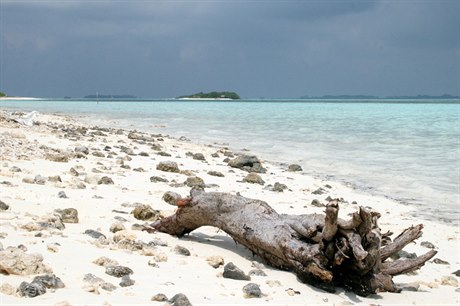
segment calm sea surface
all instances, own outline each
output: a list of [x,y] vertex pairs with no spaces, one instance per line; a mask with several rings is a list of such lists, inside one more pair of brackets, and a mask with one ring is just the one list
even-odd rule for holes
[[187,137],[199,143],[227,143],[235,152],[246,147],[264,159],[283,162],[299,163],[311,175],[349,183],[372,194],[383,195],[416,207],[419,216],[456,224],[460,224],[460,100],[418,100],[326,101],[322,100],[312,101],[287,100],[279,101],[174,101],[169,100],[153,101],[86,101],[58,100],[22,101],[0,100],[0,108],[12,110],[48,112],[70,114],[82,116],[94,125],[119,127]]

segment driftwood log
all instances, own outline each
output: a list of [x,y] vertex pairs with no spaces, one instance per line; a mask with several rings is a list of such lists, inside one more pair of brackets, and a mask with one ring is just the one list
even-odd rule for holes
[[411,226],[392,241],[388,238],[391,233],[381,234],[377,221],[381,214],[362,207],[348,221],[338,218],[339,200],[329,201],[324,214],[293,215],[279,214],[265,202],[227,193],[207,192],[197,189],[192,189],[189,197],[174,199],[178,208],[175,214],[158,221],[145,228],[149,232],[159,231],[180,237],[202,226],[214,226],[226,232],[238,243],[243,245],[274,267],[295,272],[300,280],[333,293],[335,286],[340,286],[359,295],[364,296],[383,291],[398,292],[398,287],[392,282],[392,276],[419,269],[424,263],[435,255],[436,251],[432,250],[425,254],[414,259],[386,261],[394,254],[400,251],[408,244],[421,236],[423,225]]

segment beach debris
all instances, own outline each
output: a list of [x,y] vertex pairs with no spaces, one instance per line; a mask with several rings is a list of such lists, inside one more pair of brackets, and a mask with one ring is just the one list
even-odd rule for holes
[[248,172],[261,173],[265,173],[266,169],[262,167],[260,160],[255,156],[253,155],[242,155],[228,161],[228,164],[230,167],[237,168],[244,170]]
[[[145,230],[149,232],[163,232],[180,237],[202,226],[214,226],[229,234],[233,239],[264,259],[271,265],[294,271],[301,280],[331,292],[339,285],[362,296],[366,296],[379,292],[398,292],[399,290],[393,282],[393,276],[417,270],[437,254],[432,250],[414,259],[401,259],[393,261],[386,260],[422,235],[423,224],[412,226],[387,244],[382,246],[382,241],[388,234],[381,234],[377,222],[381,214],[362,206],[347,220],[338,218],[339,205],[342,199],[334,199],[327,204],[324,215],[315,213],[311,214],[295,215],[279,214],[265,202],[228,193],[210,192],[194,188],[186,199],[187,205],[183,205],[173,214],[147,226]],[[246,274],[229,262],[224,268],[223,277],[250,280]]]
[[177,244],[174,248],[174,252],[177,254],[185,256],[189,256],[191,255],[190,251],[186,248],[182,246],[178,245]]
[[21,275],[28,275],[48,273],[52,273],[52,269],[50,267],[43,263],[43,256],[39,254],[35,253],[28,254],[20,248],[16,247],[9,247],[4,250],[0,251],[0,273],[6,274]]
[[293,288],[289,288],[285,290],[286,292],[289,296],[299,295],[302,293],[299,291],[293,289]]
[[106,266],[106,270],[105,273],[112,276],[117,277],[119,278],[124,276],[127,275],[133,274],[133,272],[129,267],[118,265],[114,266]]
[[30,127],[34,125],[39,115],[39,112],[37,111],[32,111],[29,113],[25,114],[19,118],[9,118],[16,122],[22,125],[28,126]]
[[168,303],[172,306],[193,306],[185,294],[179,293],[175,295],[170,299],[169,298]]
[[85,230],[84,234],[85,234],[95,239],[99,239],[101,237],[106,238],[106,236],[100,232],[95,230],[90,229],[86,229],[88,230]]
[[9,209],[9,205],[4,202],[1,200],[0,201],[0,210],[3,211],[7,210]]
[[195,176],[189,176],[191,177],[187,177],[186,181],[183,183],[187,186],[192,188],[193,187],[197,187],[204,188],[205,186],[204,180],[202,178]]
[[61,219],[63,223],[78,223],[79,221],[78,217],[78,213],[77,209],[73,208],[66,208],[64,209],[58,209],[54,210],[54,213],[60,215]]
[[139,220],[144,220],[155,221],[161,219],[161,215],[159,210],[155,210],[149,205],[145,204],[141,204],[134,208],[131,213],[132,213],[135,218]]
[[244,297],[247,298],[259,298],[263,295],[262,294],[261,290],[258,284],[253,283],[249,283],[242,288]]
[[156,167],[156,169],[161,171],[179,173],[180,171],[180,170],[176,162],[170,161],[162,161],[164,162],[160,162]]
[[224,267],[223,277],[226,278],[238,280],[251,280],[250,276],[247,275],[240,269],[231,262],[228,262]]
[[221,266],[224,265],[224,259],[222,256],[218,255],[213,255],[215,256],[210,256],[206,258],[207,263],[212,267],[216,269]]
[[303,170],[301,166],[297,164],[290,164],[288,167],[288,171],[292,172],[296,172],[301,171]]
[[211,176],[220,177],[224,177],[224,174],[220,172],[216,171],[208,171],[207,174]]
[[244,179],[243,177],[243,182],[245,182],[253,184],[257,184],[264,185],[265,183],[265,182],[261,177],[259,174],[252,172],[253,173],[249,173]]

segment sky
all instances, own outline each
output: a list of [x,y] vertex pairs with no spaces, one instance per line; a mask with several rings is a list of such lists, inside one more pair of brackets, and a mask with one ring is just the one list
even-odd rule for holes
[[141,0],[0,0],[0,90],[11,96],[58,97],[81,97],[92,94],[129,94],[146,98],[167,98],[204,91],[234,91],[244,98],[294,98],[305,96],[356,94],[381,96],[426,94],[433,95],[460,95],[460,0],[393,0],[389,1],[331,0],[171,0],[167,1]]

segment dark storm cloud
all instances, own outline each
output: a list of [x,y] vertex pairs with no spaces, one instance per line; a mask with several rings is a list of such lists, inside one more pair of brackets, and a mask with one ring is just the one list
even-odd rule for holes
[[460,31],[459,1],[305,1],[104,1],[12,1],[0,0],[1,25],[0,32],[1,54],[0,91],[20,95],[51,96],[80,96],[97,92],[130,93],[146,97],[169,97],[204,90],[234,90],[247,97],[297,97],[302,95],[341,94],[372,94],[381,95],[429,93],[433,94],[458,93],[460,53],[459,39]]

